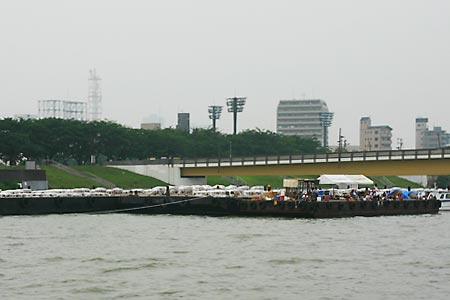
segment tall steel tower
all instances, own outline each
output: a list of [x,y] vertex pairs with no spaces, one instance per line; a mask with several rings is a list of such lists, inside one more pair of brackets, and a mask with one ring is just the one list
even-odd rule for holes
[[90,75],[88,82],[89,82],[88,93],[88,121],[94,121],[101,120],[102,116],[102,95],[100,83],[101,79],[97,74],[95,69],[89,71]]
[[213,130],[216,131],[216,120],[220,119],[222,111],[222,106],[212,105],[213,106],[209,106],[208,110],[209,114],[209,118],[212,120]]
[[246,97],[233,97],[231,98],[227,98],[227,102],[228,112],[229,112],[233,113],[234,127],[234,135],[238,134],[237,133],[237,114],[243,111],[246,101]]

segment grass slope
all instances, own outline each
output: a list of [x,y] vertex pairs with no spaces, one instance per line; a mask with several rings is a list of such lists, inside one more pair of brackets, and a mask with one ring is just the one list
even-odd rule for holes
[[166,185],[166,183],[151,177],[141,175],[128,171],[120,169],[108,167],[100,166],[76,166],[75,169],[82,172],[86,173],[90,173],[107,180],[111,182],[115,185],[121,188],[127,189],[138,188],[151,188],[157,186],[162,186]]
[[[113,183],[117,186],[125,189],[138,188],[150,188],[162,185],[166,185],[166,183],[151,177],[144,176],[124,170],[109,167],[97,166],[78,166],[74,168],[85,173],[90,173],[107,180]],[[46,170],[50,188],[69,188],[86,187],[90,188],[100,186],[90,179],[71,175],[52,166],[46,166],[42,169]],[[278,176],[244,176],[231,178],[227,177],[212,176],[207,178],[208,185],[224,184],[222,185],[230,185],[237,182],[250,186],[263,185],[261,186],[270,185],[275,188],[281,188],[283,179],[290,177]],[[402,178],[394,176],[381,176],[379,177],[370,177],[378,187],[413,187],[411,188],[421,187],[420,185]],[[0,169],[13,169],[21,167],[12,167],[0,165]],[[317,178],[317,176],[298,176],[298,178]]]
[[395,176],[380,176],[378,177],[370,177],[379,188],[383,188],[385,186],[389,187],[387,188],[394,187],[401,187],[405,188],[409,187],[414,188],[418,188],[422,187],[421,185],[403,178]]
[[231,185],[233,184],[229,177],[212,176],[208,176],[207,179],[207,184],[212,186],[217,185],[227,185],[225,186]]
[[95,182],[85,178],[72,175],[65,172],[52,166],[44,166],[43,168],[46,172],[49,184],[49,188],[83,188],[83,187],[87,188],[98,187],[98,186]]

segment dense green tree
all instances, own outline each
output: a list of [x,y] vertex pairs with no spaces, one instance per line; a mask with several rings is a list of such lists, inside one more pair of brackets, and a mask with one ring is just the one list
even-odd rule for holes
[[437,187],[440,188],[446,188],[450,187],[450,176],[438,176],[436,182]]
[[324,152],[317,140],[303,138],[291,136],[283,136],[269,131],[255,130],[248,130],[236,135],[227,135],[205,129],[194,129],[192,133],[188,133],[174,129],[165,129],[152,131],[128,128],[113,122],[82,122],[71,120],[52,119],[32,120],[25,120],[3,119],[0,123],[0,159],[11,164],[16,164],[24,158],[43,159],[50,159],[62,161],[74,160],[81,164],[89,162],[91,155],[106,157],[110,160],[143,159],[165,157],[200,157],[205,158],[228,157],[230,153],[234,156],[281,155]]

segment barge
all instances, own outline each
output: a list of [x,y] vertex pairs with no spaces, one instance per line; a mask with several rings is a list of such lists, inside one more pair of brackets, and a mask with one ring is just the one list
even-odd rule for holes
[[125,196],[56,197],[45,197],[35,198],[27,197],[5,198],[0,199],[0,216],[83,213],[98,214],[114,213],[155,214],[228,216],[260,216],[306,218],[332,218],[362,216],[369,217],[376,216],[401,215],[438,214],[441,203],[438,199],[422,200],[375,200],[367,201],[343,200],[315,201],[293,200],[283,201],[233,197],[215,197],[207,196],[203,197],[183,196],[141,196],[129,195]]

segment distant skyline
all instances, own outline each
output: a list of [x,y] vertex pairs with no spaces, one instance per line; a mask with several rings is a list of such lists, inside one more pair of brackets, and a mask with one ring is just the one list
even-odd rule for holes
[[[2,39],[0,50],[0,117],[18,114],[37,114],[37,101],[43,99],[64,99],[87,100],[89,69],[95,68],[102,79],[103,117],[136,128],[147,118],[155,115],[163,118],[165,126],[176,126],[177,112],[190,112],[192,127],[208,127],[211,123],[208,117],[208,104],[225,105],[226,98],[236,95],[247,97],[247,105],[239,117],[238,128],[276,130],[276,108],[279,100],[297,98],[323,99],[335,116],[330,132],[330,146],[337,143],[339,127],[351,145],[359,145],[359,121],[362,116],[369,116],[374,124],[393,127],[393,148],[400,136],[406,149],[414,147],[415,117],[427,116],[431,126],[436,125],[450,131],[448,112],[450,97],[450,0],[349,1],[296,1],[292,0],[264,1],[247,0],[219,2],[202,0],[148,1],[86,1],[41,0],[37,1],[4,1],[0,14],[0,35]],[[217,124],[219,131],[232,133],[232,116],[225,111]]]

